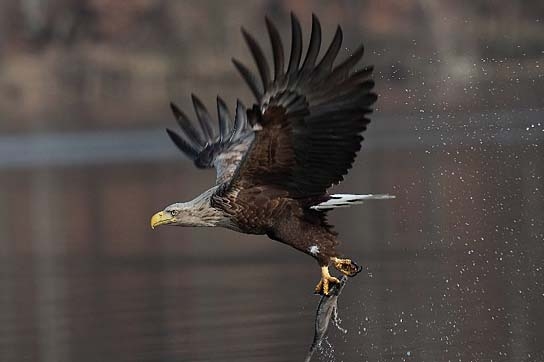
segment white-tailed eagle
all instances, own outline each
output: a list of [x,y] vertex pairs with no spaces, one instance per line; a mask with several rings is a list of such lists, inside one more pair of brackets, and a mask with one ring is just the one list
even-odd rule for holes
[[317,293],[329,294],[330,283],[338,283],[338,279],[329,274],[330,264],[346,276],[355,276],[361,268],[350,259],[341,257],[336,248],[339,242],[336,234],[326,220],[327,212],[335,208],[358,204],[368,199],[391,198],[387,195],[328,194],[327,189],[341,181],[351,167],[363,140],[362,133],[370,122],[368,117],[377,98],[373,92],[374,82],[371,78],[373,66],[357,67],[364,53],[362,45],[345,60],[336,62],[342,41],[342,29],[338,27],[331,43],[322,57],[318,57],[321,44],[321,30],[319,20],[313,15],[309,45],[303,59],[302,33],[298,19],[291,15],[292,37],[290,55],[285,59],[283,45],[276,27],[266,18],[266,25],[272,46],[273,62],[272,71],[261,48],[252,36],[242,29],[243,36],[255,61],[260,79],[238,60],[232,60],[256,99],[256,103],[247,109],[239,100],[233,119],[224,101],[217,97],[218,131],[214,131],[212,117],[197,97],[192,97],[199,128],[178,108],[172,103],[172,110],[182,131],[181,135],[167,129],[168,135],[181,151],[192,160],[198,168],[215,168],[217,172],[216,185],[191,201],[172,204],[152,217],[151,226],[167,225],[188,226],[219,226],[250,234],[266,234],[272,239],[291,246],[315,258],[321,267],[321,279],[316,288]]

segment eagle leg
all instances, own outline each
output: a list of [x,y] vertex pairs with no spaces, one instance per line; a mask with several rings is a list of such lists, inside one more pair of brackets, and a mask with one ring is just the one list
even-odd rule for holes
[[362,269],[361,267],[356,264],[356,263],[349,259],[342,259],[334,257],[331,259],[335,268],[342,273],[347,276],[352,277],[359,273]]
[[340,284],[338,283],[340,283],[339,279],[330,275],[328,268],[328,266],[322,266],[321,269],[321,279],[317,285],[315,289],[315,294],[329,295],[330,285],[332,283]]

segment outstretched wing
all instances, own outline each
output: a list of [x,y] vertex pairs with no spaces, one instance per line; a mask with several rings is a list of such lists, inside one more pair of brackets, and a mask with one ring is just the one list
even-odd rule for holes
[[274,25],[266,18],[266,23],[272,46],[275,73],[272,75],[266,59],[258,43],[242,28],[242,32],[256,63],[260,78],[260,83],[250,70],[237,60],[232,60],[259,103],[248,111],[248,121],[257,131],[252,145],[231,182],[231,187],[242,188],[258,185],[275,185],[289,191],[293,196],[300,197],[321,195],[332,185],[340,182],[351,167],[362,140],[362,133],[370,121],[367,117],[377,97],[372,91],[374,83],[370,78],[373,67],[354,69],[364,53],[362,46],[353,52],[350,57],[333,67],[342,43],[342,31],[339,26],[330,45],[319,62],[317,60],[321,42],[321,27],[315,14],[312,18],[312,30],[307,53],[301,65],[302,41],[300,23],[292,13],[292,41],[289,62],[285,71],[283,46],[278,32]]
[[230,180],[253,140],[254,132],[248,127],[246,107],[238,100],[234,122],[232,122],[230,113],[224,101],[218,96],[217,101],[218,125],[219,131],[216,137],[212,124],[212,118],[204,105],[196,96],[192,94],[192,100],[196,115],[200,126],[201,132],[197,130],[191,121],[175,104],[171,103],[171,108],[184,137],[167,128],[167,132],[173,142],[185,155],[191,159],[198,168],[208,168],[215,167],[217,174],[216,183],[221,184]]

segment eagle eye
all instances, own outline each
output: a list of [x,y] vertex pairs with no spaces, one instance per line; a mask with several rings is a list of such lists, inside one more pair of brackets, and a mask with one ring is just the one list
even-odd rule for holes
[[172,210],[171,209],[170,214],[175,217],[176,216],[180,213],[179,212],[178,210]]

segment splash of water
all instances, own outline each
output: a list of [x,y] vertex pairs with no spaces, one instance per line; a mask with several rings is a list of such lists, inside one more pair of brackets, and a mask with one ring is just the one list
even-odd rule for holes
[[[327,344],[325,336],[331,319],[334,326],[344,333],[348,331],[340,326],[341,322],[340,318],[338,316],[337,304],[338,298],[344,288],[347,281],[347,277],[343,276],[340,281],[340,284],[333,286],[330,295],[326,296],[322,296],[319,303],[316,311],[315,326],[315,332],[313,341],[309,351],[304,362],[308,362],[311,360],[312,356],[316,350],[323,350],[321,347],[324,340]],[[325,348],[328,352],[327,355],[330,355],[333,350],[329,343],[329,348]]]

